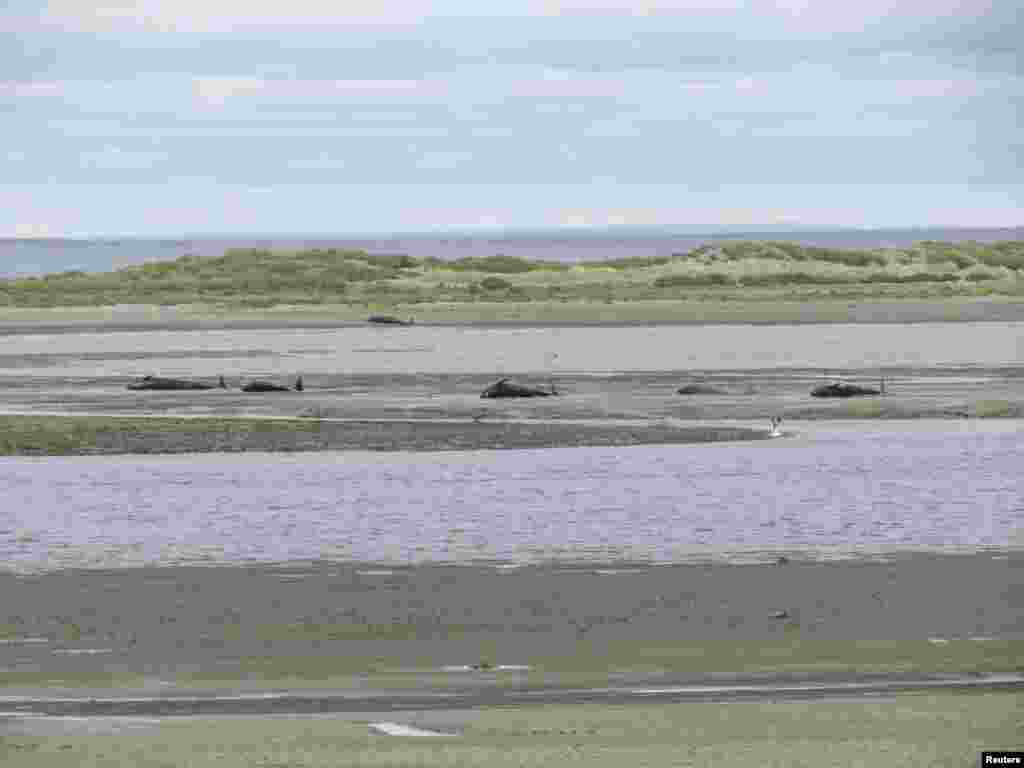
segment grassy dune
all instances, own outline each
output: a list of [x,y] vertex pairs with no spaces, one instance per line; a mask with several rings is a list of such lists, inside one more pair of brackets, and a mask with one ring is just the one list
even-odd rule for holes
[[97,307],[130,304],[197,306],[208,308],[259,310],[282,306],[374,309],[444,304],[457,308],[469,305],[619,303],[701,300],[785,300],[1023,295],[1024,241],[988,244],[923,241],[910,248],[866,250],[828,249],[773,242],[736,242],[702,246],[689,252],[660,257],[640,257],[577,265],[529,260],[510,255],[465,258],[453,261],[330,249],[295,252],[232,250],[217,258],[183,257],[176,260],[128,267],[109,273],[63,272],[42,277],[0,280],[0,308]]
[[[436,728],[452,735],[429,738],[391,737],[373,733],[366,724],[334,718],[221,718],[166,720],[158,724],[124,722],[88,731],[78,728],[0,737],[0,760],[26,768],[96,768],[114,765],[155,766],[257,766],[287,768],[352,765],[371,766],[525,766],[577,764],[592,766],[689,766],[720,765],[813,766],[895,765],[908,766],[976,766],[981,750],[1020,748],[1022,696],[1001,694],[902,695],[875,701],[696,703],[620,706],[597,705],[516,707],[487,710],[438,721]],[[431,729],[433,720],[428,716],[416,725]],[[409,722],[409,714],[393,718]]]

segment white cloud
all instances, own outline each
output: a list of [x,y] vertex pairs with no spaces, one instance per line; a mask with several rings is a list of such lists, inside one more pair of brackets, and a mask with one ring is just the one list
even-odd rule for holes
[[492,213],[484,213],[479,215],[477,222],[477,226],[487,229],[500,228],[504,225],[502,219],[499,215]]
[[558,223],[563,226],[575,228],[586,227],[590,225],[592,217],[592,213],[585,211],[571,211],[564,212],[560,215]]
[[49,225],[42,223],[18,223],[14,225],[13,236],[17,238],[44,238],[56,236]]
[[0,81],[0,98],[8,97],[18,99],[60,96],[64,93],[64,84],[57,81]]
[[198,99],[212,106],[221,106],[228,100],[233,98],[263,91],[266,81],[260,78],[244,77],[201,77],[194,80],[195,93]]

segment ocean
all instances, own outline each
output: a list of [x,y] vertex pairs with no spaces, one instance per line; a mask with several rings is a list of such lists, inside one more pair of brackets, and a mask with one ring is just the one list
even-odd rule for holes
[[355,249],[375,253],[400,253],[418,257],[453,259],[469,256],[491,256],[499,254],[565,262],[597,261],[634,256],[665,256],[690,250],[706,243],[734,240],[778,240],[825,247],[850,248],[906,247],[922,240],[991,242],[1024,239],[1024,227],[997,229],[920,229],[744,232],[697,234],[570,232],[527,234],[451,234],[368,237],[359,239],[340,237],[310,236],[254,237],[241,235],[227,236],[189,236],[155,239],[118,238],[82,239],[0,239],[0,277],[28,276],[68,270],[107,271],[148,261],[171,260],[186,255],[219,256],[231,248],[261,248],[284,251],[317,248]]

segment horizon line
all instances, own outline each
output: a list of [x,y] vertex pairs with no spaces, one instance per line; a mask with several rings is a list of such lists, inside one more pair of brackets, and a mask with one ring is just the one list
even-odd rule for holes
[[46,235],[0,235],[0,240],[9,242],[153,240],[242,239],[268,240],[273,239],[344,240],[419,238],[437,238],[561,236],[582,238],[605,235],[679,237],[732,237],[746,235],[798,235],[802,234],[910,232],[936,230],[948,231],[1023,230],[1024,223],[992,225],[905,225],[883,226],[824,225],[806,226],[771,224],[743,226],[639,226],[617,225],[582,227],[575,226],[497,227],[455,227],[448,229],[357,232],[197,232],[138,234]]

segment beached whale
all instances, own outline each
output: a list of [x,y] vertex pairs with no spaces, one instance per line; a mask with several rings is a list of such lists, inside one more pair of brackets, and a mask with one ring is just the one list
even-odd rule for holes
[[859,385],[844,383],[840,382],[818,386],[811,391],[812,397],[825,398],[845,398],[859,396],[874,396],[882,394],[881,390]]
[[227,388],[221,376],[217,385],[178,379],[157,377],[148,375],[126,386],[130,390],[159,390],[163,391],[174,390],[207,390],[217,388]]
[[414,319],[405,320],[389,315],[370,315],[367,322],[377,324],[398,325],[405,326],[414,325]]
[[[253,393],[278,392],[288,392],[293,390],[285,386],[275,384],[263,381],[253,381],[241,387],[242,392]],[[297,378],[294,391],[302,392],[304,388],[301,376]]]
[[550,390],[516,384],[507,379],[502,379],[497,382],[485,388],[481,394],[480,398],[501,398],[524,397],[546,397],[558,394],[553,385]]
[[697,383],[692,383],[683,386],[677,389],[677,394],[686,395],[722,395],[727,394],[725,391],[707,384]]

